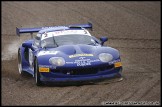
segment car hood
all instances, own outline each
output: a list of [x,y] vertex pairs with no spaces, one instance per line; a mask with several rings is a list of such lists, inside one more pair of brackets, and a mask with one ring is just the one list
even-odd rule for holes
[[84,57],[84,59],[88,59],[93,60],[99,59],[98,56],[101,53],[108,53],[112,55],[113,57],[113,59],[115,59],[119,58],[119,54],[118,50],[115,49],[110,47],[100,46],[85,45],[81,45],[82,44],[78,45],[66,45],[60,46],[56,48],[47,48],[42,50],[38,52],[37,56],[41,61],[42,62],[46,62],[46,61],[48,62],[51,57],[63,57],[67,62],[71,62],[75,60],[80,59],[82,57]]
[[86,56],[93,54],[93,56],[97,56],[101,53],[108,53],[112,55],[114,56],[112,57],[119,57],[119,53],[118,50],[115,49],[110,47],[98,46],[87,45],[83,45],[79,44],[81,45],[66,45],[60,46],[56,48],[47,48],[40,51],[39,50],[38,56],[58,56],[65,57],[69,56],[67,57],[74,55],[76,55],[77,58],[77,54],[80,54],[81,57],[81,54],[86,55],[84,56],[88,55]]

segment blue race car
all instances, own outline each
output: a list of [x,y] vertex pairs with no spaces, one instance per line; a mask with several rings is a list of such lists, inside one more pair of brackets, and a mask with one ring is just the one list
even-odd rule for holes
[[88,81],[103,80],[108,78],[112,78],[117,76],[121,77],[122,67],[119,51],[115,49],[110,47],[104,46],[104,43],[109,39],[106,37],[101,37],[100,40],[93,36],[89,33],[88,29],[92,30],[92,26],[91,22],[86,24],[81,24],[62,26],[45,27],[31,28],[16,28],[16,32],[19,37],[21,33],[29,33],[33,36],[33,33],[37,33],[34,39],[28,40],[22,43],[18,50],[18,65],[19,73],[22,74],[25,72],[32,74],[35,79],[36,85],[42,85],[42,83],[55,82],[59,83],[63,82],[64,83],[69,82]]

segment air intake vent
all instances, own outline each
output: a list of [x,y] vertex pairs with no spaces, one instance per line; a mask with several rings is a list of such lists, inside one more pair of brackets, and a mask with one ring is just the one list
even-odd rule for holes
[[82,27],[78,26],[69,26],[69,28],[70,28],[73,29],[71,28],[78,29],[82,29]]

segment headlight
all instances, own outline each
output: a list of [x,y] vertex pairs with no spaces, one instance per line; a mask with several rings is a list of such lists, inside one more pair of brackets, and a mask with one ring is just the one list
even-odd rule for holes
[[103,53],[99,54],[99,59],[103,62],[108,62],[112,60],[113,58],[114,57],[110,54],[106,53]]
[[65,62],[64,58],[60,57],[53,57],[49,59],[49,63],[53,65],[59,66],[63,66],[65,63]]

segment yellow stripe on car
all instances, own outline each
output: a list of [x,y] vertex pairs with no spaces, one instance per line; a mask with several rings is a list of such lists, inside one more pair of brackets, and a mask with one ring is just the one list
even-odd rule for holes
[[115,65],[115,67],[121,67],[122,66],[121,62],[117,62],[113,65]]
[[41,67],[39,67],[39,72],[50,72],[49,68]]

